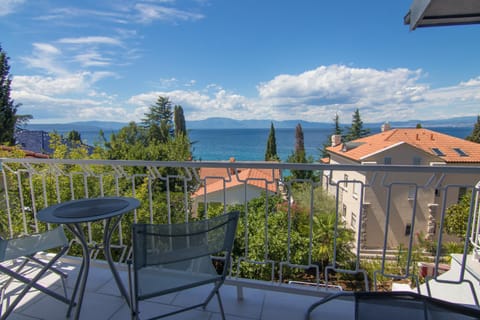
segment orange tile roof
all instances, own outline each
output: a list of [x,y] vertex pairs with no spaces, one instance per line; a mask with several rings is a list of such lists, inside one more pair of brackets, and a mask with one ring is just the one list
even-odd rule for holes
[[39,158],[44,159],[49,158],[49,156],[45,154],[35,152],[14,147],[0,145],[0,150],[5,151],[8,153],[11,153],[15,151],[20,151],[24,153],[24,157],[27,158]]
[[[480,163],[480,144],[437,132],[432,130],[421,128],[401,128],[389,130],[349,142],[349,143],[357,146],[343,152],[343,144],[327,148],[328,151],[356,161],[360,161],[368,156],[402,143],[405,143],[428,153],[439,158],[439,160],[449,163]],[[454,148],[459,148],[468,156],[462,156],[455,151]],[[432,149],[437,147],[445,156],[439,156]]]
[[[200,168],[200,179],[206,179],[206,193],[212,193],[226,189],[246,184],[248,185],[257,187],[264,190],[265,188],[271,192],[277,192],[277,181],[280,177],[280,171],[276,169],[266,169],[244,168],[238,168],[237,170],[224,168]],[[193,197],[203,196],[205,192],[205,188],[202,185],[193,195]]]

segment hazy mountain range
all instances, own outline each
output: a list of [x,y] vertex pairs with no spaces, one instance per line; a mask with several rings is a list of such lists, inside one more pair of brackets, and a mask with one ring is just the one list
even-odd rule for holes
[[[269,128],[272,122],[276,128],[295,128],[299,122],[303,128],[332,128],[333,124],[333,120],[329,122],[312,122],[301,120],[274,121],[270,120],[238,120],[227,118],[216,118],[209,118],[204,120],[186,121],[187,129],[248,129]],[[28,130],[36,130],[66,132],[74,130],[81,132],[90,131],[98,131],[101,129],[107,133],[118,130],[127,125],[129,123],[105,121],[81,121],[77,122],[56,124],[28,124],[23,127]],[[394,121],[390,122],[391,127],[414,127],[419,123],[424,127],[472,127],[477,119],[476,115],[467,117],[458,117],[440,120],[422,120]],[[378,128],[384,123],[363,123],[366,128]],[[351,123],[342,123],[341,126],[349,126]]]

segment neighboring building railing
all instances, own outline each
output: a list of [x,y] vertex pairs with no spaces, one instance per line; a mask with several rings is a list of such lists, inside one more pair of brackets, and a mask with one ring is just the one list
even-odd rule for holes
[[[241,207],[243,212],[242,222],[237,235],[237,255],[234,259],[229,282],[242,286],[267,287],[277,290],[303,291],[319,294],[332,288],[376,290],[391,290],[391,282],[410,282],[415,288],[428,279],[440,279],[448,259],[447,251],[455,249],[465,257],[471,254],[470,247],[478,255],[480,251],[479,234],[480,230],[479,193],[480,167],[466,166],[408,166],[367,164],[361,165],[296,164],[269,162],[172,162],[34,159],[0,159],[3,185],[0,206],[1,231],[7,235],[28,234],[49,228],[36,219],[36,213],[43,208],[66,200],[116,195],[138,197],[143,204],[130,215],[125,216],[114,238],[117,261],[125,262],[131,254],[129,226],[132,222],[173,223],[194,218],[202,218],[228,210],[232,206]],[[464,241],[445,233],[450,207],[460,201],[463,195],[472,192],[465,229]],[[92,256],[100,258],[101,235],[93,222],[84,230],[92,247]],[[290,172],[313,172],[318,179],[288,179]],[[218,176],[201,177],[200,168],[220,168]],[[340,243],[349,242],[350,261],[340,261],[344,257]],[[464,277],[466,262],[457,280],[448,283],[472,282]],[[430,263],[433,267],[426,272],[418,269],[418,262]],[[262,176],[251,172],[247,178],[240,175],[247,169],[262,170]],[[328,210],[332,211],[331,219],[321,220],[317,218]],[[261,221],[252,217],[254,205],[260,212]],[[329,201],[322,190],[332,198],[333,206],[329,209],[323,205]],[[478,283],[470,287],[476,304]],[[201,197],[193,199],[193,194],[202,187]],[[209,193],[213,180],[216,184],[214,196]],[[330,230],[321,229],[328,221]],[[298,257],[300,247],[306,252]],[[218,181],[224,190],[218,191]],[[353,281],[361,284],[352,286]]]

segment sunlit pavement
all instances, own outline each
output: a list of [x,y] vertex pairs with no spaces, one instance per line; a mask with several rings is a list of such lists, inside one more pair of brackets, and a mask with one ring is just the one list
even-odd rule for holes
[[[244,288],[244,296],[242,300],[237,299],[237,286],[224,285],[221,290],[222,299],[227,319],[304,319],[306,311],[310,305],[321,298],[316,297],[246,288]],[[126,303],[121,296],[110,272],[105,263],[95,262],[90,269],[85,296],[81,311],[81,319],[130,319],[130,311]],[[66,319],[67,305],[52,298],[36,290],[32,289],[8,319]],[[147,318],[162,313],[169,312],[200,301],[208,294],[209,289],[200,287],[179,293],[172,294],[141,303],[141,318]],[[315,311],[312,318],[333,319],[338,320],[350,318],[353,311],[352,305],[346,302],[339,301],[322,307],[320,311]],[[165,319],[192,319],[208,320],[221,319],[217,301],[215,296],[205,310],[200,308],[175,315]],[[72,258],[62,259],[60,269],[68,274],[67,285],[67,293],[71,294],[79,267],[79,260]],[[60,293],[63,292],[60,277],[50,272],[40,283]],[[17,294],[19,283],[13,283],[7,291],[7,298]],[[124,267],[119,271],[124,283],[128,289],[128,276]]]

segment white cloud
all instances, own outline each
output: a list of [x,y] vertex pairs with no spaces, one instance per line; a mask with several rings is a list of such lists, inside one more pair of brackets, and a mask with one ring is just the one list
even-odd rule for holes
[[188,114],[188,120],[192,120],[203,119],[209,117],[227,117],[239,119],[248,119],[252,115],[249,111],[249,98],[223,90],[219,90],[212,94],[208,94],[195,90],[174,90],[172,91],[159,91],[140,94],[132,97],[128,101],[128,103],[137,107],[137,114],[142,115],[147,111],[149,106],[155,103],[158,96],[167,96],[174,104],[178,104],[183,107],[185,114]]
[[109,66],[111,63],[111,59],[104,57],[99,53],[98,52],[90,51],[91,52],[87,52],[79,54],[74,57],[74,60],[78,61],[83,67],[89,67],[96,66],[94,67],[103,66]]
[[[33,49],[31,55],[21,58],[27,67],[40,70],[50,75],[63,75],[85,71],[81,69],[87,69],[93,67],[97,69],[101,67],[105,68],[114,65],[124,64],[138,57],[139,54],[128,49],[124,55],[118,55],[118,52],[109,48],[104,48],[98,45],[109,46],[123,46],[123,42],[113,37],[93,36],[88,37],[64,38],[48,43],[32,43]],[[123,62],[119,57],[125,60]]]
[[50,96],[62,95],[74,93],[84,92],[88,86],[85,77],[87,75],[78,73],[66,76],[58,77],[27,76],[15,76],[12,85],[13,93],[20,92]]
[[[61,25],[70,25],[73,20],[77,26],[81,25],[88,26],[83,23],[86,18],[91,23],[94,21],[112,23],[117,25],[140,24],[150,23],[157,20],[166,22],[195,21],[205,18],[203,14],[176,8],[175,0],[167,0],[153,1],[145,0],[143,1],[124,1],[110,2],[107,9],[101,9],[95,10],[76,7],[62,7],[51,10],[47,13],[37,17],[36,20],[43,21],[54,22]],[[196,1],[197,5],[204,6],[205,4],[201,1]]]
[[27,64],[28,67],[42,70],[49,74],[65,74],[66,72],[60,61],[61,50],[54,46],[50,44],[46,43],[33,43],[33,51],[31,56],[25,57],[22,58],[22,61]]
[[84,9],[76,7],[70,7],[66,8],[65,7],[61,8],[56,8],[50,11],[46,14],[43,14],[35,18],[35,20],[53,22],[61,24],[68,24],[75,19],[75,26],[81,25],[85,18],[88,18],[90,24],[93,18],[98,20],[112,22],[120,24],[124,24],[128,23],[128,22],[124,14],[121,13],[114,10],[98,10]]
[[15,76],[12,85],[13,92],[22,92],[34,94],[40,94],[48,96],[55,96],[71,94],[84,93],[92,87],[94,83],[103,78],[112,76],[115,74],[108,72],[80,72],[77,73],[54,77],[50,76]]
[[123,122],[128,121],[127,119],[131,118],[133,116],[125,109],[120,107],[100,106],[95,107],[77,108],[76,117],[77,121],[80,120],[85,120],[98,119],[98,115],[101,114],[103,119],[115,120],[119,120]]
[[25,0],[0,0],[0,16],[6,16],[6,15],[14,13],[16,9],[22,5],[24,2],[25,4]]
[[123,121],[126,113],[125,109],[116,106],[117,97],[104,93],[100,93],[95,90],[95,83],[103,78],[116,75],[109,72],[80,72],[73,74],[58,76],[14,76],[12,83],[12,98],[17,102],[22,103],[22,113],[34,115],[34,119],[41,119],[48,118],[57,121],[71,121],[81,119],[98,119],[100,114],[103,119]]
[[119,40],[111,37],[99,36],[88,36],[88,37],[66,38],[59,39],[58,42],[64,44],[86,45],[97,44],[112,45],[119,46],[123,43]]
[[316,102],[320,105],[334,103],[348,104],[353,103],[361,103],[365,100],[379,102],[386,98],[396,97],[400,99],[409,99],[424,87],[415,83],[419,79],[420,71],[411,71],[407,69],[394,69],[385,71],[366,68],[352,68],[342,65],[332,65],[330,66],[321,66],[313,70],[307,71],[298,75],[280,75],[268,82],[260,84],[257,88],[262,99],[276,99],[280,101],[284,99],[295,100],[300,103],[311,103]]
[[[237,119],[263,119],[286,120],[299,119],[322,122],[331,122],[335,113],[339,113],[341,122],[349,124],[354,109],[359,108],[364,122],[444,118],[452,116],[452,109],[455,108],[455,115],[470,115],[477,112],[480,101],[480,78],[474,78],[449,87],[431,88],[420,80],[423,76],[422,72],[403,69],[382,70],[354,68],[344,66],[324,66],[298,74],[280,75],[267,82],[258,85],[258,95],[250,97],[228,90],[217,84],[197,89],[193,80],[190,87],[175,78],[161,79],[164,89],[136,94],[125,101],[120,101],[118,96],[102,91],[97,81],[109,77],[118,77],[115,73],[107,70],[99,72],[85,71],[49,76],[14,76],[12,95],[15,101],[22,103],[22,112],[33,114],[36,119],[38,114],[64,117],[63,122],[70,121],[72,117],[95,120],[140,121],[151,106],[160,95],[169,97],[172,102],[183,107],[187,121],[203,119],[210,117],[227,117]],[[38,48],[51,54],[57,54],[55,48],[41,45]],[[72,111],[64,112],[68,106]]]
[[149,23],[156,20],[167,21],[194,21],[199,20],[204,18],[204,14],[190,12],[174,8],[144,3],[139,3],[135,5],[135,10],[137,11],[138,17],[139,22],[145,23]]
[[57,55],[61,53],[61,51],[53,45],[45,43],[33,43],[33,47],[39,52],[40,52],[51,55]]
[[159,95],[167,96],[176,104],[180,104],[184,109],[187,120],[197,120],[215,116],[228,117],[238,119],[271,119],[280,120],[299,119],[322,122],[331,122],[335,113],[339,113],[341,122],[350,123],[353,110],[359,108],[364,121],[371,122],[401,120],[442,118],[451,117],[451,107],[456,105],[456,114],[463,115],[472,114],[472,109],[480,103],[480,78],[472,79],[451,87],[433,89],[419,80],[423,75],[422,71],[404,69],[378,70],[367,68],[352,68],[341,65],[324,66],[296,75],[280,75],[267,82],[258,84],[258,97],[246,97],[224,89],[217,85],[210,85],[203,90],[182,90],[160,91],[145,93],[131,97],[128,102],[137,108],[137,114],[143,115]]

